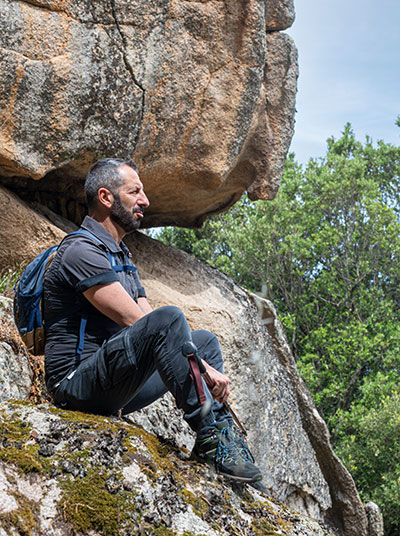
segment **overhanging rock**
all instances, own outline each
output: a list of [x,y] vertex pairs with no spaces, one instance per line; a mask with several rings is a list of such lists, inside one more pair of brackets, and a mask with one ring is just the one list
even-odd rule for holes
[[297,69],[297,53],[292,40],[277,30],[289,27],[294,17],[292,0],[256,0],[216,2],[180,2],[161,0],[113,1],[0,0],[0,181],[26,198],[39,201],[73,222],[81,221],[84,210],[81,182],[91,164],[99,158],[109,156],[134,157],[140,165],[140,174],[151,202],[146,222],[149,226],[170,224],[192,226],[200,225],[207,215],[226,209],[248,189],[253,200],[273,198],[278,188],[285,158],[293,132]]

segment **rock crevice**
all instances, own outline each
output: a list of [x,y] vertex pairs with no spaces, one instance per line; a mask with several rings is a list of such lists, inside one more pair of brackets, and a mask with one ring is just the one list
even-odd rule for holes
[[111,4],[111,9],[114,20],[122,41],[123,48],[121,50],[125,65],[131,76],[134,83],[142,92],[142,99],[140,117],[139,123],[136,127],[136,132],[135,137],[133,143],[133,150],[135,149],[139,138],[143,122],[145,110],[146,96],[146,92],[145,88],[142,83],[139,82],[127,57],[126,50],[127,45],[126,38],[123,32],[121,25],[118,20],[117,17],[115,5],[115,0],[110,0]]

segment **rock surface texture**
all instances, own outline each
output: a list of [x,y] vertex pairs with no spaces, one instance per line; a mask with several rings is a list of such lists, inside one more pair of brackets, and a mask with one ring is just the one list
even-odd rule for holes
[[275,197],[293,131],[297,70],[297,52],[291,39],[278,31],[290,26],[294,19],[293,0],[200,1],[154,0],[102,0],[97,2],[72,0],[0,0],[0,181],[28,199],[35,199],[71,221],[80,222],[84,211],[81,183],[89,167],[95,160],[106,156],[135,157],[140,167],[140,173],[151,202],[146,225],[200,225],[207,215],[226,209],[247,189],[252,199]]
[[9,268],[15,269],[20,265],[25,265],[33,259],[40,251],[60,242],[65,234],[61,229],[49,224],[48,220],[36,212],[29,208],[27,204],[10,191],[0,186],[0,271]]
[[10,398],[21,399],[26,399],[30,392],[32,384],[32,371],[30,367],[28,355],[23,345],[19,339],[17,331],[13,323],[12,316],[12,299],[0,296],[0,403]]
[[231,536],[237,534],[244,536],[278,535],[283,536],[334,536],[331,532],[312,520],[246,486],[229,484],[216,477],[210,469],[189,459],[188,453],[156,438],[142,429],[120,421],[54,409],[47,406],[36,407],[24,404],[0,404],[0,536],[66,536],[71,534],[97,536],[137,535],[170,536]]
[[[231,404],[249,431],[249,444],[263,472],[265,484],[274,500],[282,501],[295,510],[326,522],[336,534],[350,536],[367,536],[367,518],[351,477],[332,451],[326,426],[316,411],[309,394],[301,381],[272,304],[242,290],[219,272],[184,253],[168,247],[137,232],[127,240],[152,305],[156,307],[168,304],[176,305],[183,310],[192,328],[209,328],[218,335],[225,357],[226,371],[232,380]],[[190,450],[193,444],[193,436],[168,396],[149,408],[132,416],[133,422],[141,425],[149,432],[156,434],[167,443],[172,443]],[[28,234],[31,219],[26,216],[19,223],[20,230]],[[7,382],[0,386],[4,399],[16,396],[10,391],[7,395]],[[47,222],[48,233],[63,233],[57,228]],[[36,251],[51,244],[48,240]],[[7,360],[16,359],[10,353]]]

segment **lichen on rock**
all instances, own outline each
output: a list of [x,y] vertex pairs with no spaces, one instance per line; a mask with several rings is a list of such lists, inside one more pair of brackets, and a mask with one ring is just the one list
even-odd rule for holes
[[[330,535],[317,524],[243,485],[231,484],[217,476],[207,467],[190,460],[187,452],[163,442],[140,428],[116,419],[54,409],[47,405],[36,406],[17,402],[9,402],[0,406],[0,502],[3,506],[0,516],[0,527],[11,535],[48,536],[72,534],[88,534],[110,536],[141,534],[158,535],[203,535],[212,536],[238,534],[252,536],[260,534],[295,535],[297,522],[303,523],[305,536]],[[26,463],[27,457],[33,461],[30,467]],[[8,456],[13,448],[16,452]]]

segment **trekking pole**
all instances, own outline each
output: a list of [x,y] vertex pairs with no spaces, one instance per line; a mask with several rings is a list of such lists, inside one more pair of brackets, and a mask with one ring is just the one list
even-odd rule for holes
[[[214,387],[215,383],[208,374],[201,360],[197,355],[197,348],[193,342],[188,341],[182,345],[182,353],[188,359],[196,389],[201,405],[205,404],[205,396],[201,381],[202,376],[208,388],[211,389]],[[247,436],[247,432],[229,403],[226,400],[223,405],[231,415],[234,421],[237,425],[244,436]]]

